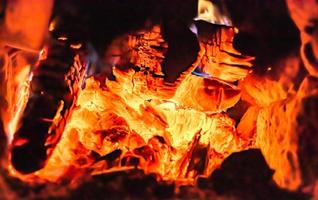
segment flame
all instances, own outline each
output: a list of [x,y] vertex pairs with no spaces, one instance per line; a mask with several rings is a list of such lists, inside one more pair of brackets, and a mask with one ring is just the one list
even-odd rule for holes
[[[156,26],[149,32],[143,31],[125,38],[128,42],[129,61],[137,66],[140,70],[113,68],[114,80],[102,80],[92,77],[86,80],[84,89],[80,91],[74,107],[70,112],[66,122],[61,139],[51,136],[46,140],[45,145],[58,144],[42,169],[28,175],[21,175],[11,165],[7,166],[10,174],[26,182],[51,182],[58,183],[65,180],[70,182],[71,187],[76,187],[80,177],[136,168],[142,169],[147,173],[159,174],[161,180],[175,181],[181,184],[193,184],[196,177],[209,175],[218,168],[226,157],[235,152],[250,148],[260,148],[269,166],[275,170],[274,179],[279,186],[296,190],[302,182],[301,169],[298,156],[297,135],[294,130],[298,128],[296,120],[300,109],[302,100],[309,95],[309,81],[305,82],[298,92],[291,89],[294,75],[289,68],[296,60],[292,57],[278,82],[266,77],[260,77],[250,72],[252,57],[243,56],[232,47],[235,29],[231,27],[222,28],[215,37],[219,42],[210,43],[199,37],[200,49],[197,59],[187,71],[183,72],[175,83],[167,83],[161,78],[157,79],[145,72],[163,75],[160,63],[164,57],[163,51],[153,50],[151,46],[163,46],[165,50],[167,46],[160,34],[160,27]],[[14,116],[11,112],[6,130],[12,135],[19,125],[18,121],[28,98],[28,82],[22,84],[17,80],[28,79],[27,66],[16,75],[14,91],[19,91],[20,96],[13,101],[9,100],[11,93],[7,95],[10,111],[17,111]],[[238,124],[225,111],[236,104],[241,99],[250,105]],[[63,117],[61,113],[65,104],[61,100],[55,116],[51,119],[41,119],[51,124],[48,134],[57,127]],[[47,48],[44,48],[39,60],[47,59]],[[157,59],[152,60],[149,52],[157,55]],[[78,54],[75,58],[75,63],[80,59]],[[274,66],[270,66],[267,71],[274,70]],[[239,81],[238,86],[233,85],[234,81]],[[129,51],[129,45],[136,47]],[[78,45],[74,44],[73,49],[77,49]],[[114,43],[122,43],[120,39]],[[111,51],[106,55],[111,57]],[[119,55],[117,60],[123,59]],[[193,69],[202,70],[198,72]]]
[[[252,58],[243,56],[233,48],[232,43],[235,30],[231,27],[224,27],[208,40],[218,39],[214,44],[200,39],[200,51],[197,59],[185,72],[181,73],[176,83],[167,83],[163,79],[164,74],[160,66],[168,45],[161,36],[160,26],[155,26],[150,30],[144,30],[124,38],[128,45],[120,48],[125,48],[125,55],[118,56],[118,60],[127,60],[137,66],[140,70],[113,68],[113,74],[117,79],[101,81],[92,77],[86,80],[84,89],[80,91],[73,109],[69,111],[64,130],[61,137],[49,136],[44,145],[57,144],[55,148],[48,150],[48,158],[43,169],[27,175],[22,175],[9,166],[10,174],[27,182],[38,181],[60,182],[66,179],[69,181],[86,174],[92,175],[130,168],[141,168],[147,173],[157,173],[164,180],[170,180],[189,184],[193,183],[197,176],[207,176],[220,165],[225,158],[234,152],[243,150],[248,146],[238,133],[236,129],[236,122],[228,116],[225,111],[235,105],[241,99],[241,88],[230,83],[244,78],[248,73],[248,69],[252,66],[249,62]],[[40,119],[51,124],[48,134],[54,129],[63,117],[61,112],[65,103],[61,100],[54,119]],[[200,63],[204,70],[216,72],[204,78],[191,74]],[[41,53],[40,60],[48,59],[47,46]],[[112,52],[122,52],[117,47],[106,53],[106,56],[112,57]],[[236,69],[235,64],[239,64],[246,67]],[[120,37],[114,44],[123,43]],[[221,74],[222,66],[226,72]],[[60,36],[59,40],[68,39]],[[237,55],[232,59],[231,54]],[[80,59],[78,54],[75,61]],[[126,55],[130,58],[121,58]],[[23,143],[23,140],[16,140]]]
[[82,46],[82,44],[78,43],[76,44],[71,44],[70,47],[74,49],[80,49]]
[[[102,83],[93,77],[86,80],[86,86],[80,93],[74,110],[64,130],[63,136],[44,168],[38,171],[34,175],[48,181],[56,182],[67,177],[71,179],[79,173],[93,174],[108,173],[133,167],[141,168],[147,173],[158,173],[162,179],[175,181],[190,184],[199,175],[207,176],[220,165],[227,156],[246,147],[245,141],[240,138],[235,127],[235,121],[226,114],[222,112],[236,104],[240,98],[240,89],[232,84],[211,76],[204,78],[190,74],[205,57],[213,56],[203,43],[197,60],[187,71],[182,73],[176,83],[169,84],[158,78],[152,77],[149,73],[164,75],[161,70],[160,60],[164,58],[163,52],[157,49],[166,49],[167,45],[161,36],[160,26],[155,26],[149,31],[142,31],[124,38],[118,38],[112,45],[121,44],[120,48],[124,48],[125,55],[130,55],[129,59],[125,58],[140,68],[140,70],[113,68],[113,73],[117,80],[106,80]],[[220,63],[223,56],[230,69],[232,61],[250,67],[250,63],[243,57],[232,60],[228,52],[241,55],[231,45],[234,28],[228,28],[219,32],[220,43],[215,44],[217,51],[226,50],[218,58]],[[225,79],[237,80],[247,75],[247,70],[232,73],[232,78]],[[123,55],[117,53],[122,51],[115,46],[105,55],[111,57],[114,50],[119,62]],[[128,41],[128,46],[122,47],[123,41]],[[217,66],[204,64],[206,68],[212,68]],[[152,59],[151,55],[156,55],[156,59]],[[153,48],[154,45],[162,48]]]
[[[192,182],[197,174],[209,175],[221,162],[229,154],[240,149],[240,143],[236,133],[234,121],[225,114],[206,114],[198,110],[180,107],[178,99],[161,101],[156,99],[146,100],[140,100],[138,94],[130,93],[127,86],[115,81],[106,81],[105,88],[96,80],[92,77],[86,81],[86,87],[81,93],[78,99],[77,107],[65,129],[63,137],[45,168],[37,172],[38,176],[55,182],[73,166],[84,169],[89,168],[94,169],[94,173],[122,168],[130,165],[129,160],[135,158],[140,161],[135,165],[149,172],[159,173],[165,179],[169,180],[186,179]],[[201,159],[195,155],[197,148],[207,149],[205,166],[199,173],[192,165],[191,160]],[[120,149],[119,161],[113,165],[106,161],[96,162],[91,153],[97,153],[98,157],[107,156]],[[119,88],[124,92],[115,93],[113,87],[117,92]]]
[[62,36],[58,37],[58,40],[65,41],[68,39],[66,36]]
[[20,88],[19,90],[20,94],[17,99],[16,102],[10,104],[16,105],[14,106],[17,107],[13,109],[15,113],[12,117],[12,118],[8,123],[7,132],[9,136],[8,141],[10,144],[13,138],[13,135],[16,131],[17,130],[19,125],[19,121],[22,115],[28,100],[29,96],[30,79],[32,79],[32,76],[31,76],[25,81],[21,83],[23,84],[18,88]]
[[201,59],[199,64],[195,72],[197,72],[202,76],[214,77],[228,82],[233,82],[244,79],[248,74],[252,66],[251,62],[255,57],[247,56],[243,55],[233,47],[233,43],[235,32],[235,28],[231,27],[223,27],[218,30],[216,34],[210,37],[201,36],[199,39]]
[[[180,183],[192,184],[197,176],[209,176],[229,154],[249,148],[260,148],[270,168],[275,170],[273,179],[280,187],[296,190],[303,185],[317,179],[302,169],[302,155],[306,155],[300,143],[302,134],[308,134],[299,120],[299,115],[306,115],[304,108],[307,100],[318,94],[318,80],[312,77],[305,78],[299,90],[295,92],[292,79],[296,76],[295,68],[299,63],[298,59],[287,60],[284,65],[291,65],[283,71],[283,76],[279,77],[279,81],[272,80],[268,77],[259,77],[252,73],[250,61],[254,58],[244,56],[233,48],[233,38],[238,29],[231,27],[222,27],[213,38],[200,38],[199,30],[192,28],[197,35],[200,48],[197,58],[187,71],[181,73],[176,83],[164,83],[161,64],[168,46],[161,35],[160,26],[154,26],[150,31],[146,30],[127,37],[129,62],[135,65],[140,70],[113,68],[112,72],[117,79],[101,81],[93,77],[86,80],[84,88],[76,99],[76,105],[72,107],[65,122],[62,113],[65,101],[60,101],[54,118],[40,118],[44,122],[50,123],[49,134],[62,123],[66,123],[64,130],[59,129],[59,134],[49,136],[44,145],[57,147],[48,150],[47,155],[53,152],[42,169],[28,175],[22,175],[10,164],[6,167],[11,175],[29,183],[50,182],[59,183],[65,180],[70,182],[71,187],[76,187],[78,177],[85,175],[93,175],[137,168],[143,169],[147,173],[158,173],[162,180],[171,180]],[[19,127],[19,121],[29,98],[30,82],[32,78],[31,67],[23,51],[1,48],[1,55],[3,59],[4,78],[1,82],[1,92],[4,97],[5,105],[1,105],[1,117],[10,145],[14,134]],[[217,5],[215,1],[199,0],[197,20],[202,20],[210,23],[228,26],[232,24],[222,5]],[[225,112],[236,105],[240,100],[246,101],[249,106],[237,126],[235,121]],[[78,54],[75,58],[74,69],[68,75],[82,74],[75,80],[81,87],[84,73],[75,72],[81,60]],[[48,46],[40,51],[39,62],[48,58]],[[114,48],[105,54],[107,58],[112,57],[114,52],[121,52],[121,48]],[[109,62],[113,65],[121,64],[121,55]],[[82,48],[82,43],[70,44],[70,48],[77,50]],[[54,20],[49,26],[49,31],[53,31],[57,25]],[[265,70],[269,73],[275,70],[275,66],[268,66]],[[15,145],[23,145],[28,139],[20,139]],[[63,41],[68,40],[67,36],[61,36],[57,39]],[[78,93],[71,88],[70,94]],[[119,38],[114,44],[121,43]],[[303,122],[310,123],[311,118]],[[233,84],[239,82],[238,86]]]
[[24,52],[20,51],[15,51],[12,53],[7,55],[6,62],[4,65],[5,76],[2,90],[6,103],[6,107],[2,107],[1,117],[4,125],[4,129],[7,135],[9,145],[13,138],[13,135],[17,129],[19,125],[19,119],[20,119],[29,97],[29,84],[32,77],[30,73],[31,66],[26,62]]
[[201,20],[214,24],[218,24],[223,25],[232,26],[232,23],[228,16],[224,7],[225,6],[221,4],[219,7],[213,2],[209,0],[199,0],[198,3],[198,13],[196,18],[194,19],[197,20]]
[[251,105],[240,121],[237,128],[238,135],[244,140],[249,142],[251,147],[259,148],[262,152],[269,166],[274,170],[273,179],[278,186],[291,190],[296,190],[313,187],[315,178],[310,173],[311,168],[315,166],[312,162],[303,163],[310,155],[304,150],[308,146],[312,149],[311,143],[306,139],[314,140],[312,133],[316,130],[316,118],[309,115],[311,103],[316,104],[317,87],[318,83],[317,78],[311,77],[306,77],[302,82],[298,90],[295,92],[294,84],[297,73],[297,63],[299,63],[299,57],[292,56],[287,58],[278,64],[283,64],[279,70],[279,76],[276,81],[267,76],[260,77],[253,74],[240,82],[241,94],[242,99]]
[[49,31],[54,31],[56,27],[56,20],[54,20],[50,22],[49,27]]

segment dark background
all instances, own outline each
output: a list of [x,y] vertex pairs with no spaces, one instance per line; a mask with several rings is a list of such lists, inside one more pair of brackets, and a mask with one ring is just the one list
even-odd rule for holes
[[[90,1],[84,0],[57,0],[55,6],[53,18],[58,18],[58,29],[53,33],[57,35],[66,34],[73,40],[78,41],[89,41],[101,56],[112,40],[118,36],[131,31],[141,29],[145,27],[146,22],[157,23],[161,22],[164,37],[168,43],[169,47],[166,57],[163,63],[163,70],[167,76],[165,80],[174,81],[178,74],[188,68],[195,59],[199,49],[195,35],[187,28],[192,22],[197,13],[197,0],[94,0]],[[266,67],[291,54],[297,54],[300,43],[298,31],[289,16],[287,8],[284,0],[268,0],[264,1],[256,0],[222,0],[226,6],[233,23],[240,31],[235,40],[235,47],[244,54],[255,56],[254,68],[256,72],[263,73]]]

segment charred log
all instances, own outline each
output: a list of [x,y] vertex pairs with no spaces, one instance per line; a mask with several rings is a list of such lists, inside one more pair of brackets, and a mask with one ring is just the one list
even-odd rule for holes
[[230,156],[224,161],[219,169],[212,173],[210,180],[210,186],[220,195],[232,196],[238,199],[265,199],[263,200],[272,199],[284,199],[288,200],[295,199],[308,199],[309,197],[303,194],[295,192],[289,192],[284,190],[278,189],[272,179],[273,170],[270,169],[265,160],[261,152],[255,149],[244,151],[237,153],[235,153]]
[[317,85],[318,83],[317,78],[311,77],[307,77],[303,82],[297,94],[290,96],[284,100],[278,101],[273,103],[267,107],[260,109],[257,119],[256,144],[262,151],[263,155],[271,168],[275,169],[274,179],[278,185],[285,188],[292,189],[300,188],[306,185],[314,186],[313,185],[314,180],[317,180],[317,173],[316,169],[317,163],[315,156],[311,157],[317,151],[317,147],[315,145],[317,142],[317,137],[316,135],[318,130],[317,125],[318,123],[316,114],[313,112],[317,110]]
[[77,97],[77,94],[81,86],[85,71],[86,64],[82,64],[75,52],[64,44],[57,42],[53,42],[48,51],[47,55],[47,59],[40,61],[39,65],[33,70],[33,77],[30,88],[30,96],[25,111],[21,120],[21,126],[14,136],[11,159],[15,169],[22,173],[30,173],[40,169],[44,166],[46,159],[49,157],[60,138],[66,122]]

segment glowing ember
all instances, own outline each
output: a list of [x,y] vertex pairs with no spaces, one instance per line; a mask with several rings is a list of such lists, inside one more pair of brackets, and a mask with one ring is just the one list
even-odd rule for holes
[[[161,174],[164,179],[182,179],[187,178],[191,180],[198,174],[207,175],[220,164],[223,159],[232,152],[239,150],[239,143],[234,126],[234,121],[224,114],[215,114],[209,115],[196,110],[181,108],[176,101],[160,101],[153,99],[149,101],[141,101],[138,95],[130,93],[130,98],[125,100],[125,95],[117,94],[111,91],[113,87],[120,88],[124,86],[117,82],[111,82],[111,87],[107,86],[110,81],[106,81],[106,87],[101,88],[100,83],[91,78],[86,83],[86,88],[81,92],[77,104],[78,108],[73,112],[72,117],[66,127],[61,141],[56,148],[52,157],[46,167],[37,173],[41,177],[51,180],[55,180],[63,175],[70,167],[87,168],[92,168],[99,171],[111,170],[112,167],[123,167],[131,165],[142,168],[147,172],[155,172]],[[95,153],[99,157],[105,156],[119,150],[122,152],[118,155],[118,160],[113,164],[106,159],[95,164],[96,160],[91,156]],[[202,154],[196,155],[195,151],[200,150],[206,152],[206,158],[201,158]],[[198,159],[201,160],[201,169],[197,169]],[[134,157],[136,163],[130,163]]]
[[[202,47],[197,60],[186,72],[182,73],[176,83],[171,84],[165,83],[163,79],[152,75],[164,75],[161,70],[161,64],[164,54],[158,47],[168,48],[161,35],[160,26],[155,26],[149,31],[142,31],[128,37],[128,54],[121,55],[120,59],[126,59],[125,56],[140,69],[136,71],[132,69],[123,69],[113,68],[113,73],[116,78],[115,82],[107,79],[103,82],[97,81],[92,77],[85,82],[86,87],[79,95],[71,116],[67,122],[60,141],[48,138],[45,144],[58,144],[42,169],[33,174],[42,179],[54,182],[66,177],[70,179],[78,174],[89,174],[104,173],[118,169],[130,167],[142,168],[147,173],[156,173],[166,180],[176,180],[190,184],[199,175],[207,176],[220,165],[223,160],[232,153],[243,149],[245,145],[236,132],[235,123],[228,115],[221,112],[235,105],[240,98],[240,89],[233,85],[219,79],[210,77],[203,78],[190,74],[192,70],[200,63],[204,63],[205,58],[212,59],[214,53],[206,51],[206,47]],[[211,43],[218,49],[225,49],[231,52],[236,52],[231,45],[234,32],[233,28],[222,28],[214,37],[223,39],[216,43]],[[234,61],[226,51],[222,51],[218,58],[217,64],[223,62],[222,57],[229,60],[223,63],[237,63],[250,66],[247,60],[237,57]],[[60,112],[65,107],[61,103],[59,111],[53,119],[41,119],[52,124],[48,134],[58,126],[61,117]],[[25,141],[21,144],[23,138],[17,137],[13,146],[28,145],[29,141]],[[236,80],[243,78],[248,74],[244,68],[244,74],[232,72]],[[217,66],[204,64],[205,68],[212,69]],[[234,80],[225,77],[219,76],[228,80]],[[156,55],[155,60],[151,55]],[[71,170],[73,175],[68,174]],[[19,175],[22,179],[26,177]]]
[[[72,50],[60,43],[53,41],[47,53],[47,59],[41,59],[33,71],[33,77],[30,83],[30,97],[26,105],[24,113],[21,116],[21,123],[14,135],[12,143],[11,160],[13,167],[22,173],[30,173],[42,168],[51,154],[60,139],[67,121],[82,85],[85,75],[87,65],[84,60],[84,57],[81,61],[78,54],[77,56]],[[55,60],[62,55],[68,58],[62,63]],[[25,156],[27,156],[30,162],[25,162]]]

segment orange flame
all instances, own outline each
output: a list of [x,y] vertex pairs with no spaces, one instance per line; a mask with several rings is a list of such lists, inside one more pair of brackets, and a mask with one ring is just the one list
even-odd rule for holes
[[1,115],[4,126],[5,131],[7,134],[9,144],[12,139],[15,132],[19,125],[19,120],[22,114],[28,99],[29,91],[29,83],[31,78],[30,71],[31,68],[27,61],[25,57],[26,53],[22,51],[16,51],[8,56],[4,65],[5,76],[2,91],[5,97],[6,107],[3,107],[2,113]]
[[[157,78],[144,72],[150,72],[163,77],[161,65],[167,45],[161,36],[160,26],[155,26],[149,31],[142,31],[133,36],[128,36],[128,51],[127,60],[138,66],[140,70],[113,68],[113,73],[116,78],[115,81],[108,80],[100,82],[92,77],[86,80],[86,87],[79,94],[76,105],[67,121],[62,137],[48,159],[44,168],[30,175],[21,175],[11,167],[9,169],[12,175],[29,182],[36,181],[48,181],[57,182],[65,178],[69,180],[81,174],[94,174],[105,173],[134,167],[143,169],[147,173],[155,173],[161,175],[162,179],[190,183],[199,175],[207,176],[220,165],[225,158],[232,153],[247,148],[246,141],[240,138],[235,127],[235,121],[228,116],[224,111],[233,106],[240,100],[241,94],[240,88],[230,83],[235,80],[243,79],[248,73],[247,69],[235,69],[232,64],[240,64],[249,68],[251,57],[238,56],[233,60],[230,54],[242,55],[232,47],[234,28],[227,27],[217,32],[218,42],[209,45],[200,40],[201,48],[197,59],[187,71],[183,72],[175,83],[167,83],[161,78]],[[219,71],[219,74],[215,73],[216,77],[203,78],[190,74],[200,63],[206,70]],[[63,117],[57,110],[56,116],[48,122],[52,123],[51,128]],[[225,64],[224,69],[233,71],[222,73],[220,64],[223,58]],[[40,59],[46,59],[46,47],[42,52]],[[45,141],[55,143],[56,138],[52,137]],[[62,101],[58,110],[64,109]],[[214,60],[210,59],[215,55],[219,56]],[[216,51],[210,51],[212,47]]]
[[[199,175],[207,176],[220,165],[224,158],[233,152],[241,150],[246,147],[243,140],[236,134],[235,121],[226,114],[220,112],[235,105],[240,98],[240,89],[233,85],[217,78],[201,78],[190,73],[204,57],[212,56],[203,45],[196,62],[188,70],[183,73],[175,84],[165,84],[163,80],[154,78],[144,73],[147,69],[152,73],[164,75],[161,70],[160,61],[164,58],[164,54],[156,49],[152,49],[152,45],[167,47],[160,33],[160,26],[155,26],[150,32],[142,31],[133,36],[128,36],[128,45],[125,52],[129,52],[130,61],[141,69],[137,72],[131,68],[125,70],[113,68],[113,73],[117,81],[107,80],[101,83],[93,78],[87,79],[85,89],[80,93],[74,110],[64,130],[63,136],[44,168],[38,171],[34,175],[42,179],[55,182],[67,177],[77,176],[73,169],[77,169],[77,173],[99,174],[135,167],[142,169],[146,172],[160,174],[164,180],[173,180],[185,183],[190,183]],[[238,54],[231,45],[234,28],[228,28],[219,32],[222,36],[223,43],[217,43],[216,46]],[[234,62],[250,66],[249,62],[243,57],[234,61],[230,59],[230,54],[224,53],[224,58],[230,60],[225,62],[230,64]],[[246,76],[247,69],[241,75],[235,76],[236,80]],[[158,60],[151,60],[152,53],[157,55]],[[210,70],[214,65],[205,65]],[[222,53],[218,59],[222,59]],[[144,67],[149,66],[150,70]],[[128,50],[132,46],[132,50]]]
[[218,7],[213,1],[207,0],[199,0],[198,3],[198,12],[196,20],[201,20],[214,24],[218,24],[230,26],[232,25],[232,23],[226,12],[225,8],[221,7]]
[[[139,162],[136,166],[141,168],[148,172],[154,172],[169,180],[186,179],[192,180],[198,173],[192,166],[191,159],[196,159],[194,153],[199,146],[206,149],[208,162],[201,173],[207,175],[220,164],[223,158],[230,153],[238,150],[240,142],[236,135],[234,121],[224,114],[215,114],[209,115],[193,109],[179,107],[177,101],[159,101],[154,99],[150,101],[141,100],[137,94],[113,93],[111,88],[120,88],[127,93],[125,86],[118,82],[106,81],[106,88],[101,88],[99,82],[91,78],[86,81],[86,87],[79,96],[77,104],[78,108],[73,112],[72,117],[66,127],[63,137],[45,168],[37,172],[38,176],[52,181],[56,181],[73,166],[80,168],[94,168],[94,173],[101,171],[113,170],[113,167],[118,168],[129,166],[129,159],[136,157]],[[95,152],[101,157],[117,150],[122,150],[119,161],[111,167],[110,163],[95,162],[91,154]],[[217,152],[220,157],[211,157]]]

